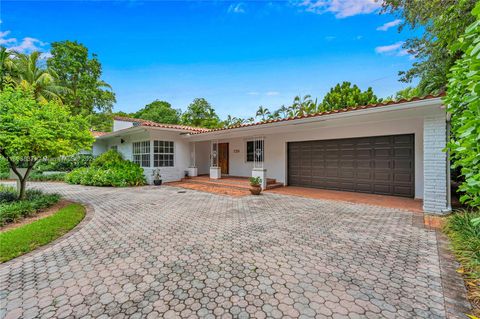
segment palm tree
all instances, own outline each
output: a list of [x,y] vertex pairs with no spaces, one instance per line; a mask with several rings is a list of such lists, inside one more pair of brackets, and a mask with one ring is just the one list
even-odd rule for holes
[[14,63],[15,73],[14,80],[17,86],[32,89],[35,97],[40,102],[45,102],[49,100],[55,100],[61,103],[61,96],[69,90],[62,86],[56,84],[57,77],[56,73],[52,70],[41,66],[40,56],[40,52],[36,51],[30,54],[14,53]]
[[268,116],[270,115],[270,110],[269,112],[268,108],[264,108],[263,106],[259,106],[259,107],[256,113],[256,117],[261,117],[262,121],[265,121]]
[[285,118],[289,115],[288,114],[289,109],[283,105],[282,106],[274,112],[277,114],[278,114],[278,118]]
[[8,83],[12,81],[12,77],[14,69],[14,64],[10,56],[12,54],[4,47],[0,47],[0,90],[3,90],[4,86]]

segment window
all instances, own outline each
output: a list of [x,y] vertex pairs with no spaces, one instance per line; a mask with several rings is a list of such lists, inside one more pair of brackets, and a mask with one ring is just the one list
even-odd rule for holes
[[[261,140],[254,141],[247,141],[247,153],[246,151],[247,157],[247,162],[254,162],[254,156],[256,156],[256,150],[260,150],[260,154],[258,155],[257,156],[256,161],[261,162],[263,161],[264,155],[264,141],[262,140]],[[255,146],[254,148],[254,144],[255,142]]]
[[110,148],[111,150],[118,151],[118,146],[116,145],[112,145]]
[[174,142],[170,141],[159,141],[155,140],[154,143],[154,167],[174,167]]
[[134,142],[133,145],[133,162],[138,164],[142,167],[150,167],[150,141],[144,141],[140,142]]

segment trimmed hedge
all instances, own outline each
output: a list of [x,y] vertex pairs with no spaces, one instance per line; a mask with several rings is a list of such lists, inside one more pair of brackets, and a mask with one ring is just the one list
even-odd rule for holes
[[64,181],[67,174],[67,172],[58,173],[45,175],[41,173],[34,172],[30,174],[28,178],[29,181]]
[[78,184],[90,186],[113,186],[117,187],[138,186],[146,184],[146,181],[143,173],[143,169],[138,165],[122,158],[121,154],[113,150],[110,150],[95,159],[89,168],[77,168],[65,176],[65,181],[71,184]]
[[26,199],[21,201],[17,200],[16,190],[12,187],[0,186],[0,227],[7,223],[14,222],[22,218],[34,215],[36,213],[41,210],[50,207],[61,199],[59,194],[44,194],[38,190],[27,190],[26,195]]
[[47,171],[53,171],[68,172],[74,169],[84,167],[89,167],[93,160],[93,156],[89,154],[75,154],[77,155],[68,156],[52,159],[43,160],[35,165],[35,172],[41,173]]

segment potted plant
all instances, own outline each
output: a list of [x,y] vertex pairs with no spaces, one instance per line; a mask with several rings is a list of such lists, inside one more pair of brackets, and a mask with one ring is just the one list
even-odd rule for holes
[[252,195],[258,195],[260,194],[262,190],[261,186],[262,180],[261,178],[257,176],[258,177],[251,177],[249,178],[250,186],[250,191]]
[[154,185],[160,186],[162,184],[161,173],[160,175],[160,170],[159,168],[155,168],[152,173]]

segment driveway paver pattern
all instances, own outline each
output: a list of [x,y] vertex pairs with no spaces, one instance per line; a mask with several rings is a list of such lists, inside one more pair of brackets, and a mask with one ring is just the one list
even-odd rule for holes
[[268,318],[445,318],[445,310],[435,232],[413,224],[414,213],[379,207],[272,194],[236,198],[168,187],[148,187],[119,189],[73,186],[60,183],[35,183],[34,187],[63,194],[66,198],[89,203],[94,209],[93,219],[74,234],[45,249],[17,259],[0,266],[0,317],[15,318],[176,318]]

